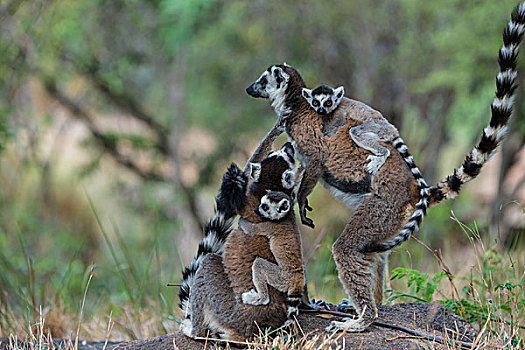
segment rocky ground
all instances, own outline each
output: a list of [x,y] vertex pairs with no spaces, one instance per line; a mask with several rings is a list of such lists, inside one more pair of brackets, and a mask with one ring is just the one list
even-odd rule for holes
[[[340,317],[329,314],[316,315],[308,314],[303,314],[298,318],[300,327],[297,331],[305,335],[306,347],[315,349],[328,339],[348,349],[444,349],[443,340],[457,342],[453,349],[471,348],[471,343],[475,341],[477,333],[468,323],[442,306],[434,303],[401,303],[390,306],[380,306],[377,322],[362,333],[338,333],[332,334],[324,331],[331,321]],[[225,348],[236,349],[246,347],[240,344],[215,343],[208,340],[193,340],[177,332],[172,334],[143,340],[116,342],[107,343],[106,349],[144,350],[149,349],[182,349]],[[77,349],[104,349],[104,342],[93,342],[81,341]],[[0,341],[0,350],[9,349],[9,341],[3,337]],[[55,347],[64,344],[64,340],[55,340]],[[20,343],[19,346],[31,348],[31,344]]]

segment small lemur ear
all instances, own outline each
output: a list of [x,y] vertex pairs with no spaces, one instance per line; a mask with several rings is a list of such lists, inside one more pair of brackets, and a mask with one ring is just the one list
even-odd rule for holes
[[341,99],[344,95],[345,91],[343,86],[341,86],[335,89],[334,90],[334,95],[335,95],[337,99]]
[[310,101],[312,98],[312,90],[305,88],[303,88],[302,91],[302,96],[308,101]]
[[287,212],[290,208],[290,203],[288,199],[284,198],[279,203],[278,211],[282,213],[283,212]]
[[261,164],[259,163],[250,163],[250,174],[249,174],[253,181],[258,181],[261,171]]
[[292,144],[290,143],[292,142],[286,142],[281,148],[288,156],[292,161],[294,160],[294,156],[295,152]]
[[285,62],[283,62],[283,66],[290,67],[292,66],[289,65]]
[[292,170],[289,170],[285,171],[282,175],[282,186],[286,189],[290,189],[294,187],[295,183],[296,173],[296,169]]

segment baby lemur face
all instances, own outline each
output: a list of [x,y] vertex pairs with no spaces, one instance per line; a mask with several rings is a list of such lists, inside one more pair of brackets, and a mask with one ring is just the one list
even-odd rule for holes
[[302,90],[302,95],[307,101],[314,110],[321,116],[329,114],[338,107],[344,95],[344,87],[342,86],[335,89],[326,85],[321,85],[312,90],[304,88]]
[[260,204],[255,210],[256,213],[262,217],[272,221],[277,221],[282,219],[287,216],[290,211],[292,207],[292,202],[291,198],[282,192],[278,192],[272,191],[263,196],[261,200]]

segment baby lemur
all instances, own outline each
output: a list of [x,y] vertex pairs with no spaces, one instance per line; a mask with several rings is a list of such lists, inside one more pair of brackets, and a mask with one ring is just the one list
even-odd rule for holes
[[[343,231],[334,244],[332,250],[340,279],[360,318],[331,323],[331,330],[363,331],[377,318],[377,305],[382,302],[384,272],[389,250],[407,240],[413,232],[417,231],[423,217],[427,208],[457,195],[463,185],[476,177],[484,164],[488,161],[502,139],[512,110],[512,97],[515,87],[518,48],[525,26],[525,5],[521,4],[514,10],[511,20],[503,34],[504,44],[499,53],[500,72],[496,80],[496,96],[491,106],[492,116],[489,124],[484,130],[480,141],[454,173],[428,189],[428,200],[424,199],[418,189],[418,180],[407,167],[400,152],[392,152],[394,146],[387,143],[381,144],[391,152],[385,163],[372,178],[366,169],[369,153],[354,142],[350,134],[350,129],[359,124],[356,120],[363,120],[371,113],[379,113],[370,107],[357,101],[349,100],[351,106],[346,122],[330,135],[323,135],[323,122],[302,96],[302,90],[306,86],[298,71],[287,65],[275,65],[268,68],[247,90],[252,97],[269,98],[294,147],[297,157],[306,167],[298,197],[302,222],[311,226],[311,220],[306,217],[307,197],[318,180],[338,199],[356,210]],[[416,215],[417,219],[408,220]]]
[[305,276],[302,250],[296,248],[301,246],[301,239],[293,211],[293,199],[281,192],[270,192],[261,199],[261,203],[255,213],[270,221],[257,224],[250,223],[243,219],[239,219],[239,226],[246,234],[263,236],[268,237],[271,251],[276,261],[275,264],[259,257],[254,260],[252,267],[252,277],[255,288],[242,294],[242,301],[247,304],[256,305],[265,305],[269,303],[268,284],[280,291],[287,293],[289,301],[295,300],[295,305],[290,305],[288,311],[289,317],[298,313],[296,306],[300,303],[305,283]]
[[[384,163],[390,154],[388,149],[380,145],[378,141],[389,142],[400,153],[413,175],[417,183],[420,199],[416,205],[416,209],[403,228],[402,234],[409,237],[418,230],[426,211],[429,197],[428,186],[407,147],[404,141],[400,136],[398,130],[383,117],[381,113],[372,109],[366,113],[352,113],[356,105],[353,101],[344,96],[344,87],[333,88],[326,85],[321,85],[312,90],[302,88],[302,95],[323,120],[323,134],[327,136],[333,136],[341,126],[345,125],[347,117],[363,123],[350,129],[350,135],[355,144],[375,154],[367,157],[370,161],[366,168],[373,176]],[[380,250],[378,246],[375,251]]]
[[[213,252],[207,252],[196,257],[190,266],[197,267],[193,280],[186,284],[190,286],[188,293],[182,295],[180,304],[188,306],[184,310],[185,317],[180,327],[187,336],[210,336],[233,340],[244,340],[267,328],[278,328],[287,321],[287,313],[297,310],[297,300],[271,287],[269,288],[270,302],[266,305],[254,306],[241,303],[242,294],[252,288],[252,266],[257,257],[276,264],[266,236],[248,236],[238,227],[229,233],[219,235],[227,236],[225,244]],[[249,178],[236,167],[231,167],[223,179],[223,183],[218,199],[230,198],[235,205],[222,203],[218,200],[216,216],[228,216],[219,212],[224,208],[234,208],[241,218],[249,223],[258,224],[266,220],[254,211],[261,206],[261,199],[268,195],[268,191],[280,192],[291,197],[295,187],[297,170],[293,157],[293,148],[288,142],[279,150],[271,153],[260,161],[258,160],[267,153],[267,147],[258,150],[250,160],[259,162],[248,165]],[[237,184],[245,184],[245,190],[241,191],[244,198],[237,198],[233,195],[223,196],[223,189],[237,187],[228,183],[233,181]],[[300,252],[301,248],[300,244],[293,244],[293,250]],[[281,225],[278,221],[272,231],[279,231]],[[216,235],[211,231],[205,237]],[[301,282],[304,286],[304,276]]]
[[352,101],[344,96],[344,87],[339,87],[335,89],[326,85],[321,85],[312,90],[305,88],[302,89],[302,95],[323,120],[323,134],[332,136],[346,121],[346,116],[348,113],[352,119],[354,117],[363,124],[350,128],[350,134],[353,141],[359,146],[373,153],[373,155],[368,156],[369,162],[366,169],[372,174],[376,173],[386,161],[390,154],[389,150],[385,147],[381,146],[378,141],[392,141],[400,136],[396,127],[391,124],[378,111],[371,111],[365,114],[352,114]]

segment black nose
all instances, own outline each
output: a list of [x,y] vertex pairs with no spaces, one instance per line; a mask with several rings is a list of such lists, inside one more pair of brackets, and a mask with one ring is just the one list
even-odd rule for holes
[[320,108],[317,113],[320,115],[325,115],[327,114],[325,109],[324,108]]
[[257,215],[261,216],[260,209],[259,211],[259,207],[258,207],[254,209],[254,211]]
[[250,96],[254,97],[258,97],[258,93],[257,95],[256,90],[254,87],[254,85],[257,83],[255,83],[251,84],[248,88],[247,86],[246,91]]

